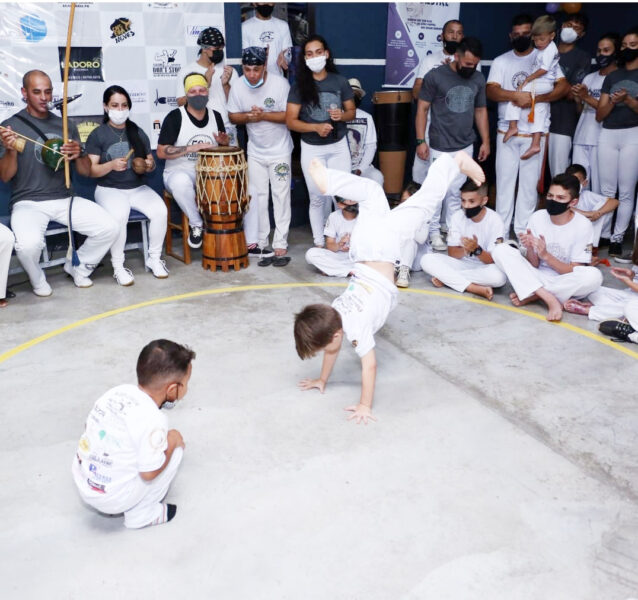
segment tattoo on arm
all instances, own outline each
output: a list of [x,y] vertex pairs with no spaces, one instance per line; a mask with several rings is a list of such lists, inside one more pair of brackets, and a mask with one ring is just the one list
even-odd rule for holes
[[169,145],[164,149],[166,156],[172,156],[176,157],[179,155],[186,154],[188,151],[188,146],[175,146]]

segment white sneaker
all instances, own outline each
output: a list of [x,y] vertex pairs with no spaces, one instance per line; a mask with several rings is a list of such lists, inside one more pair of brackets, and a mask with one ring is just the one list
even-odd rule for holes
[[396,281],[396,286],[402,288],[409,288],[410,268],[406,265],[401,265],[399,268],[399,272]]
[[119,285],[124,286],[130,286],[134,284],[134,278],[132,273],[129,269],[122,266],[115,268],[113,276],[116,280]]
[[92,280],[88,277],[78,272],[77,267],[73,267],[70,262],[66,262],[63,268],[66,273],[71,276],[73,280],[76,287],[83,288],[87,288],[93,286]]
[[52,295],[52,289],[48,282],[44,281],[44,283],[37,287],[33,287],[33,292],[36,296],[41,297],[47,297]]
[[153,259],[149,259],[146,265],[146,269],[151,271],[156,278],[163,279],[168,277],[169,270],[166,266],[165,261],[158,258]]
[[435,251],[443,252],[447,250],[447,245],[440,233],[435,233],[430,235],[430,240],[432,247]]

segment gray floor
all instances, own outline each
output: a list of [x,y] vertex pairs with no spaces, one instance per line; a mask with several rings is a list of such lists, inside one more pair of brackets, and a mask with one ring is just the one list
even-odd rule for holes
[[[48,273],[54,296],[37,299],[25,284],[13,288],[19,296],[0,312],[0,378],[3,394],[0,412],[4,434],[0,475],[0,586],[2,598],[169,598],[294,599],[623,600],[638,595],[637,346],[618,349],[585,334],[596,333],[596,324],[569,314],[563,321],[577,329],[545,323],[541,307],[529,306],[524,314],[506,310],[508,287],[498,291],[492,306],[452,292],[440,297],[423,274],[417,274],[377,338],[379,367],[375,406],[378,422],[366,427],[347,422],[342,408],[358,399],[360,375],[356,354],[345,347],[325,395],[297,390],[298,379],[319,374],[320,357],[303,363],[295,354],[291,315],[308,302],[327,301],[342,290],[307,266],[302,255],[311,236],[303,227],[291,232],[293,262],[286,268],[252,266],[238,273],[204,272],[197,258],[189,267],[169,258],[170,278],[162,282],[143,272],[140,256],[131,252],[127,261],[137,277],[133,288],[119,288],[112,279],[109,263],[96,274],[93,289],[77,290],[58,267]],[[161,336],[191,345],[197,353],[189,397],[168,415],[187,441],[185,460],[167,499],[179,505],[176,519],[169,524],[138,531],[124,530],[121,517],[103,517],[80,504],[70,476],[70,463],[88,411],[99,395],[113,385],[134,380],[135,360],[144,343]],[[225,288],[307,283],[323,284],[210,293],[144,306],[93,321],[89,317],[158,298]],[[65,326],[59,333],[26,348],[21,345]]]

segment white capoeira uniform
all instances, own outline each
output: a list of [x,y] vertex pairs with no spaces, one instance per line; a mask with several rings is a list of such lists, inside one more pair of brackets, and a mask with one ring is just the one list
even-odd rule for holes
[[1,224],[0,225],[0,299],[4,299],[6,296],[7,282],[12,252],[15,240],[14,236],[10,229]]
[[346,123],[348,128],[347,136],[351,157],[351,171],[360,170],[361,172],[360,176],[371,179],[382,186],[384,182],[383,174],[371,164],[377,149],[377,134],[372,115],[366,112],[357,107],[356,112],[355,119]]
[[354,272],[347,290],[333,302],[333,307],[341,314],[343,327],[346,336],[361,358],[374,347],[374,334],[385,322],[389,313],[395,307],[398,294],[397,287],[384,276],[363,262],[385,262],[396,264],[400,259],[403,240],[413,239],[423,223],[427,223],[440,208],[448,188],[460,174],[459,167],[451,156],[445,155],[436,161],[429,170],[427,178],[420,190],[391,211],[382,188],[373,181],[327,168],[327,194],[336,195],[359,202],[359,215],[350,240],[350,257],[355,263]]
[[[606,197],[588,190],[581,190],[578,202],[575,208],[585,211],[596,211],[601,209],[605,205],[607,201]],[[592,222],[593,232],[593,247],[598,247],[602,231],[606,228],[610,228],[613,211],[602,216],[597,220]]]
[[[464,292],[471,283],[493,287],[500,287],[506,284],[506,276],[496,264],[484,264],[477,256],[466,256],[460,259],[446,255],[433,253],[424,256],[421,260],[423,271],[436,278],[449,287],[459,292]],[[477,236],[479,246],[491,254],[496,244],[503,241],[502,235],[503,225],[501,220],[493,210],[486,208],[486,213],[482,220],[478,223],[466,217],[463,211],[459,211],[452,217],[451,228],[448,234],[448,247],[458,247],[462,246],[461,238]]]
[[[594,305],[589,308],[588,319],[595,321],[602,321],[610,319],[615,319],[626,318],[632,327],[638,331],[638,293],[629,288],[623,289],[618,289],[602,286],[599,289],[589,295],[587,299]],[[631,266],[634,273],[633,282],[638,284],[638,266]]]
[[86,429],[79,442],[76,455],[72,462],[72,473],[81,498],[92,507],[105,514],[124,514],[126,528],[140,528],[161,521],[164,509],[161,501],[165,496],[182,460],[183,450],[180,446],[175,449],[168,464],[158,476],[149,481],[143,480],[138,473],[155,471],[164,464],[166,457],[168,427],[166,417],[151,398],[136,386],[125,384],[111,389],[98,400],[86,420]]
[[[305,256],[306,261],[327,275],[339,277],[346,277],[354,270],[354,263],[350,258],[349,251],[342,251],[334,252],[326,248],[315,248],[308,249]],[[324,229],[324,236],[333,238],[338,244],[345,235],[350,235],[356,223],[356,218],[348,220],[343,217],[343,211],[339,209],[335,211],[329,216]]]
[[[534,61],[532,67],[532,73],[540,69],[547,70],[546,74],[527,84],[521,90],[536,95],[546,94],[552,91],[556,80],[563,75],[559,65],[560,56],[557,47],[553,41],[541,51],[537,51],[534,55]],[[550,104],[546,102],[535,103],[533,123],[530,124],[529,133],[546,132],[550,114]],[[531,108],[522,109],[511,102],[507,102],[504,117],[506,121],[514,121],[527,123]]]
[[[602,274],[597,268],[589,266],[574,266],[572,272],[560,275],[544,261],[540,261],[538,268],[534,267],[518,251],[507,244],[497,244],[492,251],[492,257],[497,266],[505,273],[519,299],[523,300],[533,295],[538,289],[543,288],[550,292],[562,303],[571,298],[584,298],[599,288],[602,282]],[[582,263],[587,264],[591,262],[593,230],[591,223],[582,215],[575,213],[573,217],[567,224],[559,226],[552,223],[546,209],[535,212],[527,226],[535,237],[544,236],[548,251],[559,260],[565,263]]]

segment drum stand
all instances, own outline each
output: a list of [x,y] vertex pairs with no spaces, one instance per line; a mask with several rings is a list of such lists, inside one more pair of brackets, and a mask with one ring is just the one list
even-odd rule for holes
[[205,217],[205,226],[202,250],[202,267],[215,272],[219,266],[226,273],[232,266],[236,272],[243,267],[247,268],[249,264],[247,248],[242,223],[243,219],[241,215],[207,215]]

